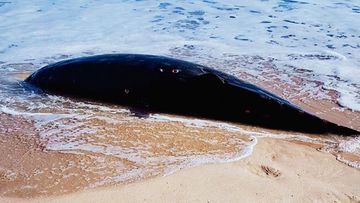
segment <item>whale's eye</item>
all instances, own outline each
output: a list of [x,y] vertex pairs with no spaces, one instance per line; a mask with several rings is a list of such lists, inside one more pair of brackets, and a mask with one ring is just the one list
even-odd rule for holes
[[160,72],[164,72],[164,71],[161,67],[159,70]]
[[175,74],[181,72],[177,69],[173,69],[172,72],[173,73]]
[[129,94],[130,90],[128,89],[124,89],[124,92],[127,94]]

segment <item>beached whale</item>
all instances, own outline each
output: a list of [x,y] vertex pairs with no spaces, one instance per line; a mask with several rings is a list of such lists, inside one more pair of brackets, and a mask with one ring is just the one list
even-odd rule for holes
[[223,120],[239,122],[252,125],[275,129],[281,129],[313,133],[360,134],[357,131],[328,122],[314,115],[304,111],[295,105],[259,87],[222,72],[200,65],[167,57],[150,55],[130,54],[110,54],[71,59],[48,65],[38,70],[28,77],[25,81],[30,84],[48,92],[52,93],[82,97],[119,104],[152,112],[162,112],[195,116]]

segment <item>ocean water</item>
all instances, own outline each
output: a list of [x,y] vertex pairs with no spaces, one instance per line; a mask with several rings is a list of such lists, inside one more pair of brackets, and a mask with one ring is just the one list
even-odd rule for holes
[[[277,138],[298,140],[325,145],[324,150],[337,154],[337,159],[355,167],[360,167],[360,160],[349,160],[338,154],[353,153],[360,158],[359,138],[325,137],[311,137],[295,133],[271,132],[264,129],[253,129],[246,126],[165,115],[150,115],[140,118],[124,107],[96,103],[30,91],[23,86],[22,79],[42,66],[61,60],[76,57],[108,53],[139,53],[164,55],[199,63],[260,84],[269,83],[281,87],[285,85],[291,87],[278,93],[289,100],[331,100],[341,111],[352,110],[355,114],[360,112],[360,2],[356,0],[339,1],[327,0],[312,1],[278,0],[248,0],[242,1],[228,0],[176,1],[108,0],[83,0],[69,1],[37,0],[29,1],[9,0],[0,3],[0,115],[7,115],[31,121],[31,133],[43,143],[45,151],[68,153],[86,157],[98,167],[89,168],[89,163],[81,163],[82,174],[93,173],[100,175],[108,174],[108,179],[99,178],[82,187],[93,187],[135,180],[156,175],[170,173],[179,169],[206,163],[214,163],[237,160],[250,155],[258,137],[268,136]],[[8,123],[4,117],[0,122],[0,134],[7,135],[19,127],[17,123]],[[39,188],[37,194],[48,194],[46,190]],[[104,163],[109,157],[114,161],[110,163]],[[29,181],[27,186],[34,187],[34,182]],[[335,96],[330,96],[328,92],[336,92]],[[29,174],[28,179],[36,178]]]

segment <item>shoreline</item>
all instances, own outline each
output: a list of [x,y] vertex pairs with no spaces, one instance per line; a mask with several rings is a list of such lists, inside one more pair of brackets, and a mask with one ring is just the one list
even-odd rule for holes
[[172,174],[148,179],[129,184],[92,189],[58,196],[52,196],[45,198],[26,199],[0,198],[1,202],[95,202],[99,201],[114,202],[120,201],[133,202],[228,202],[251,201],[295,201],[295,202],[320,200],[326,202],[360,202],[360,189],[357,185],[360,181],[360,170],[348,166],[336,160],[334,156],[328,153],[319,151],[312,147],[283,140],[270,138],[258,138],[258,143],[252,155],[238,161],[227,163],[209,164],[180,170]]
[[[134,202],[144,201],[151,202],[200,202],[279,201],[296,201],[301,202],[304,198],[308,201],[320,200],[325,201],[360,202],[360,191],[356,189],[356,183],[360,182],[360,169],[348,167],[346,162],[360,163],[360,151],[356,145],[353,152],[343,149],[344,145],[353,142],[352,138],[333,135],[301,134],[258,128],[250,129],[251,133],[247,132],[248,127],[232,123],[219,123],[212,121],[162,115],[154,115],[144,120],[140,119],[122,123],[94,119],[86,123],[81,123],[81,119],[76,121],[66,120],[54,123],[69,126],[73,131],[64,131],[46,123],[40,132],[46,132],[51,128],[55,133],[40,136],[35,125],[37,121],[32,118],[3,113],[0,117],[4,129],[0,133],[1,151],[4,155],[0,169],[0,192],[5,192],[0,198],[0,202],[64,202],[115,201],[120,198],[125,201]],[[332,100],[314,100],[300,95],[289,100],[324,119],[359,130],[360,124],[359,120],[360,112],[338,108],[334,101],[336,95],[329,93]],[[150,149],[141,155],[145,163],[109,156],[105,148],[83,148],[73,145],[78,153],[67,153],[69,144],[84,143],[106,146],[118,146],[129,150],[136,141],[149,144]],[[175,166],[182,165],[170,173],[164,172],[170,168],[166,163],[156,162],[150,164],[145,160],[159,156],[177,157],[186,157],[197,154],[198,164],[188,166],[175,162],[170,162]],[[245,148],[252,143],[252,133],[256,134],[255,138],[258,142],[249,156],[226,163],[225,155]],[[134,177],[131,181],[118,181],[114,180],[142,167],[145,173],[139,178]],[[284,97],[278,87],[270,87],[267,83],[259,85]],[[98,133],[86,131],[88,125],[100,127]],[[201,160],[208,155],[216,156],[210,164]],[[77,135],[76,125],[80,122],[85,131]],[[104,180],[113,180],[103,185],[88,189]],[[100,117],[110,112],[95,111]],[[155,171],[145,169],[149,165],[155,166]],[[118,120],[127,119],[126,115],[119,115]],[[101,158],[102,162],[94,161],[93,157]],[[134,150],[133,156],[139,155],[139,151]],[[299,173],[292,172],[295,166]],[[168,150],[176,147],[177,151]],[[292,89],[290,85],[284,89]],[[338,182],[330,182],[336,178]],[[125,145],[119,144],[126,140]],[[335,175],[326,171],[331,170]],[[205,185],[209,189],[202,189]]]

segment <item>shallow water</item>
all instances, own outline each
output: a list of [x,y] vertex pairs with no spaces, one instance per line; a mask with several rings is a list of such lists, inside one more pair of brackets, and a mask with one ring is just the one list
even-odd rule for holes
[[211,1],[207,0],[195,2],[185,1],[89,1],[63,2],[38,0],[33,2],[11,1],[0,4],[0,136],[2,144],[2,154],[7,154],[1,159],[0,172],[0,194],[11,196],[32,196],[50,194],[60,194],[81,189],[128,182],[169,173],[184,168],[206,163],[215,163],[237,160],[250,155],[258,137],[267,136],[314,144],[321,150],[334,154],[338,160],[355,167],[360,167],[360,140],[356,137],[325,136],[273,131],[235,124],[165,115],[140,115],[124,107],[80,100],[45,94],[40,91],[30,91],[21,81],[32,72],[44,65],[68,58],[106,53],[145,53],[165,55],[206,65],[258,84],[326,119],[360,130],[360,28],[360,9],[356,0],[343,3],[335,1]]

